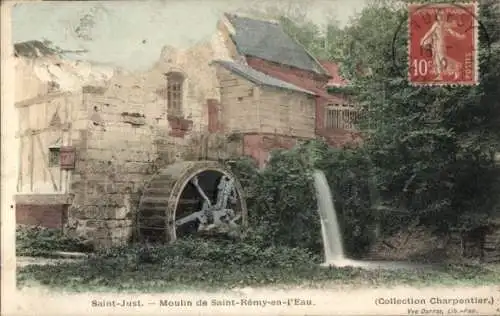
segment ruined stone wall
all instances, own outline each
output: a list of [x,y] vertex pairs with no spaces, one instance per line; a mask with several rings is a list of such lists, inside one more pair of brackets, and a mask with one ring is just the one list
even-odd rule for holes
[[[158,119],[159,123],[163,123],[171,129],[175,129],[181,125],[186,125],[186,130],[195,133],[200,133],[205,132],[208,126],[208,116],[207,99],[212,99],[220,101],[220,95],[219,86],[215,72],[209,65],[210,61],[216,58],[216,53],[211,42],[207,42],[195,46],[186,50],[177,50],[171,47],[165,47],[161,54],[160,60],[149,70],[143,73],[137,75],[142,81],[141,87],[147,93],[155,97],[156,109],[161,111],[161,115]],[[182,110],[181,115],[175,115],[168,118],[167,103],[167,98],[165,92],[167,81],[165,75],[171,72],[179,72],[184,76]],[[189,133],[184,133],[183,137],[189,137]]]
[[[67,230],[72,234],[91,239],[97,248],[119,245],[128,242],[134,235],[136,213],[143,188],[157,170],[177,161],[188,160],[227,160],[243,154],[238,142],[227,141],[225,134],[201,134],[192,132],[188,137],[173,137],[168,130],[157,124],[146,123],[142,125],[133,125],[120,114],[121,109],[109,105],[92,118],[106,117],[105,123],[97,125],[91,120],[90,128],[82,133],[79,151],[79,158],[72,185],[72,191],[75,195],[69,211]],[[97,99],[91,98],[93,108]],[[140,116],[138,121],[145,122]]]
[[66,60],[57,55],[29,54],[25,52],[16,52],[15,65],[15,103],[19,116],[17,136],[19,143],[18,175],[16,201],[16,221],[21,224],[38,225],[62,229],[67,220],[68,207],[71,203],[70,193],[73,171],[62,169],[60,164],[62,148],[68,149],[81,142],[81,131],[86,129],[88,119],[86,109],[82,104],[82,82],[92,82],[99,84],[112,74],[112,70],[107,69],[97,75],[89,63]]
[[232,41],[231,36],[236,32],[229,21],[226,16],[222,16],[220,20],[218,21],[215,33],[212,40],[212,45],[218,54],[217,59],[228,60],[241,60],[245,58],[239,54],[234,42]]
[[208,134],[198,135],[192,138],[184,149],[181,155],[181,160],[210,160],[223,161],[235,159],[244,155],[244,140],[242,136],[238,134],[212,133]]
[[[78,145],[78,162],[73,175],[72,188],[74,199],[69,211],[67,232],[91,239],[97,247],[106,247],[126,243],[132,236],[134,229],[134,208],[142,187],[153,172],[152,165],[156,157],[153,141],[155,133],[154,129],[156,110],[155,106],[148,102],[148,96],[132,78],[119,77],[104,89],[93,89],[86,87],[83,98],[83,106],[87,112],[88,121],[87,128],[80,131],[81,140]],[[147,102],[141,103],[141,99]]]
[[[220,93],[214,69],[209,66],[211,60],[224,53],[224,44],[219,45],[219,52],[213,50],[214,43],[207,42],[185,50],[178,50],[168,47],[163,50],[159,61],[150,69],[145,71],[131,72],[115,69],[112,76],[101,85],[85,85],[79,89],[62,93],[60,98],[43,99],[46,105],[37,107],[31,112],[41,114],[44,120],[49,122],[54,110],[60,107],[68,108],[69,115],[61,114],[69,124],[62,141],[64,145],[74,146],[76,153],[75,169],[64,173],[62,179],[66,179],[66,190],[70,197],[69,202],[50,208],[56,211],[47,213],[46,219],[33,217],[32,220],[50,225],[64,225],[65,231],[70,235],[88,238],[99,248],[123,244],[130,240],[134,232],[134,220],[142,190],[145,184],[157,170],[178,160],[228,160],[243,154],[242,139],[228,140],[219,119],[220,110]],[[166,74],[173,71],[184,75],[181,113],[169,113],[166,94]],[[47,84],[42,82],[39,89],[31,88],[28,73],[33,75],[34,67],[19,73],[35,96],[47,90]],[[39,127],[35,121],[36,115],[29,113],[25,128]],[[20,209],[24,219],[30,222],[27,214],[35,209],[27,206]],[[45,176],[42,166],[37,166],[34,170]],[[59,208],[71,204],[67,211]],[[44,67],[50,70],[58,63]],[[63,129],[54,127],[58,133]],[[37,208],[47,210],[50,206]]]
[[[137,210],[141,194],[145,184],[157,170],[179,160],[224,160],[242,153],[240,144],[229,145],[224,134],[208,134],[209,103],[218,104],[220,99],[214,72],[208,65],[213,52],[209,45],[200,45],[187,51],[178,51],[172,48],[164,48],[159,62],[149,71],[130,73],[118,70],[105,88],[84,87],[82,106],[87,115],[87,127],[81,130],[78,145],[78,160],[72,183],[73,203],[69,210],[67,229],[68,233],[91,239],[98,248],[124,244],[133,237]],[[179,72],[184,76],[182,96],[182,113],[169,113],[165,91],[167,83],[165,75],[172,71]]]

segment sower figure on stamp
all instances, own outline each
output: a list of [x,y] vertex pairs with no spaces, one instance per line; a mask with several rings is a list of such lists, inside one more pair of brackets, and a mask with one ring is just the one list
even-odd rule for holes
[[465,35],[456,32],[451,28],[456,26],[456,21],[450,22],[445,21],[445,15],[443,9],[438,9],[436,15],[436,20],[429,30],[422,38],[420,42],[421,47],[425,49],[430,49],[432,52],[434,70],[438,80],[442,80],[443,71],[449,74],[455,74],[455,79],[457,79],[459,75],[459,71],[460,63],[448,57],[446,53],[446,47],[445,36],[448,34],[460,39],[464,39]]

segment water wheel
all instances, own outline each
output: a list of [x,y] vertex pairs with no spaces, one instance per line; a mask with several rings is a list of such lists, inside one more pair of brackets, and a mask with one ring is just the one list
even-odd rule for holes
[[206,234],[210,232],[230,233],[245,227],[247,222],[247,210],[240,183],[231,172],[215,161],[189,161],[174,163],[159,171],[146,186],[140,201],[137,221],[138,237],[140,241],[152,243],[167,243],[184,236],[195,234]]

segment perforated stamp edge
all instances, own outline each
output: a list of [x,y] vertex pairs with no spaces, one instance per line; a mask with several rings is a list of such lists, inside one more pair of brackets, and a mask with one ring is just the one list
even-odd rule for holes
[[[426,86],[433,87],[445,86],[449,87],[476,86],[480,83],[479,64],[479,37],[478,33],[479,25],[478,21],[479,7],[477,1],[474,0],[469,2],[451,3],[427,3],[411,2],[407,4],[408,19],[407,24],[407,37],[408,35],[407,44],[407,48],[408,58],[407,62],[408,67],[407,76],[408,82],[411,86],[420,87]],[[453,6],[462,8],[472,15],[473,19],[473,34],[474,56],[474,79],[470,82],[412,82],[410,72],[411,59],[410,61],[411,53],[411,8],[416,6],[416,10],[422,7],[441,7],[439,6],[448,7]],[[472,6],[472,11],[470,10],[469,6]]]

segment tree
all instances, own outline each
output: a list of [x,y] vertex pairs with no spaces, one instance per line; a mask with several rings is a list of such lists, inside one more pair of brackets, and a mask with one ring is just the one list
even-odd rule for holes
[[352,82],[356,100],[363,112],[359,125],[365,136],[365,143],[362,149],[373,164],[373,180],[382,197],[391,207],[404,210],[397,217],[393,211],[384,211],[383,218],[403,224],[414,220],[433,225],[442,230],[457,229],[469,229],[486,222],[498,206],[498,182],[500,175],[494,161],[494,153],[498,151],[500,136],[500,84],[500,33],[496,25],[500,19],[498,4],[495,0],[486,0],[481,3],[480,20],[484,28],[480,29],[479,61],[481,80],[479,85],[471,87],[413,87],[406,81],[407,61],[407,16],[405,3],[387,0],[373,2],[354,18],[344,32],[342,68],[343,74]]

